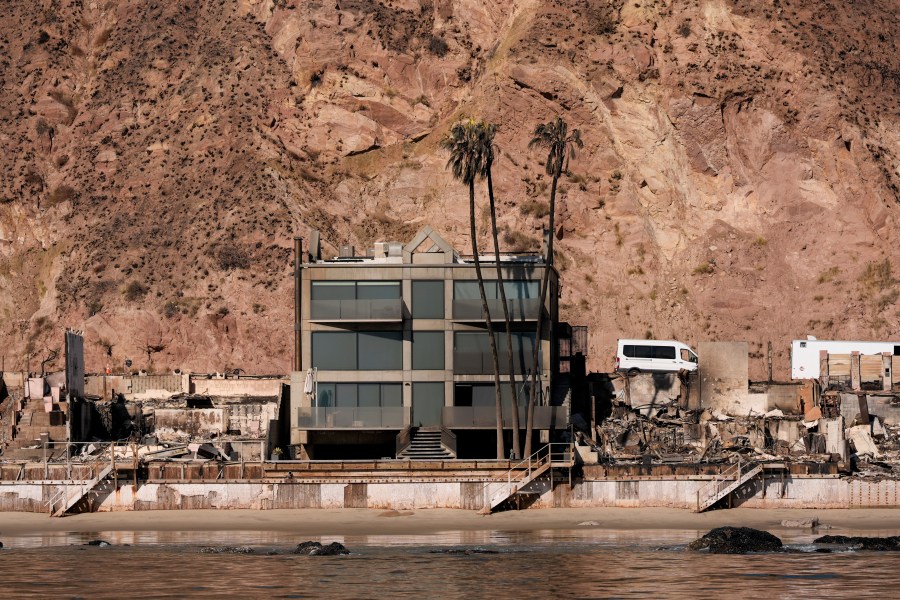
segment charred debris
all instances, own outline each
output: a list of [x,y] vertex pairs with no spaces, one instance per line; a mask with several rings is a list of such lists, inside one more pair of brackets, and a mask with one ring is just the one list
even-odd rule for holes
[[851,474],[868,479],[900,479],[900,398],[891,390],[851,390],[838,383],[813,380],[786,383],[764,382],[745,382],[746,392],[729,398],[727,389],[709,395],[711,401],[701,402],[700,388],[712,384],[723,385],[722,381],[702,381],[706,376],[684,373],[605,374],[591,381],[591,409],[572,415],[578,450],[586,464],[615,465],[719,465],[740,462],[776,463],[808,467],[806,472]]

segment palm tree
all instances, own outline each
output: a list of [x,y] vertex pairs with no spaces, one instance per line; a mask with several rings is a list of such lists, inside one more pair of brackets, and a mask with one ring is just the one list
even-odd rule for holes
[[450,157],[447,163],[455,178],[468,186],[469,196],[470,236],[478,284],[493,362],[495,387],[497,433],[497,460],[504,459],[504,451],[501,389],[499,375],[499,360],[496,341],[486,297],[478,250],[474,185],[476,177],[485,171],[485,126],[482,122],[470,119],[453,125],[449,133],[441,142],[441,146],[450,152]]
[[493,191],[492,176],[492,167],[494,159],[494,150],[493,139],[496,133],[496,125],[484,123],[480,129],[482,152],[485,159],[481,176],[487,179],[490,212],[491,232],[493,241],[495,261],[500,299],[503,309],[504,322],[506,335],[506,347],[508,362],[509,381],[512,416],[512,451],[516,457],[521,458],[520,435],[520,426],[516,388],[516,383],[512,342],[511,323],[505,290],[500,258],[495,199]]
[[[557,184],[568,158],[575,156],[575,147],[583,148],[580,131],[576,128],[569,134],[567,123],[558,115],[554,120],[537,126],[529,145],[529,149],[537,146],[547,148],[548,152],[545,168],[546,173],[552,177],[549,212],[549,232],[546,263],[540,286],[540,307],[532,359],[532,374],[527,413],[525,451],[525,456],[530,456],[532,450],[533,418],[538,382],[539,351],[541,344],[544,313],[549,284],[549,277],[553,264],[553,243],[555,235],[555,208]],[[552,340],[552,320],[549,325]]]

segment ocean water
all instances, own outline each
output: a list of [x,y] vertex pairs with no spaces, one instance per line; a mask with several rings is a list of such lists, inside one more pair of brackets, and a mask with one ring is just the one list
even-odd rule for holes
[[[314,557],[287,554],[303,538],[272,532],[103,532],[5,536],[0,531],[0,598],[19,598],[445,598],[770,598],[893,597],[900,587],[900,553],[843,552],[826,554],[811,552],[812,533],[780,534],[789,547],[803,552],[728,556],[685,551],[684,545],[704,533],[696,531],[651,531],[629,532],[581,529],[525,532],[471,531],[415,536],[343,536],[311,538],[323,542],[340,541],[352,551],[350,556]],[[254,555],[201,553],[201,547],[222,546],[253,546]],[[446,554],[447,549],[484,549],[497,553]],[[896,532],[829,531],[836,534],[883,535]],[[81,545],[97,538],[113,544],[103,547]]]

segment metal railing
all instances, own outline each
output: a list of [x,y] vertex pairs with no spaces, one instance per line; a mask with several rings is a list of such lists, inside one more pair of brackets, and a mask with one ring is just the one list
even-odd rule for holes
[[298,407],[297,427],[301,429],[402,429],[411,422],[411,407]]
[[[71,442],[66,446],[66,466],[67,478],[62,487],[44,504],[50,514],[54,514],[61,502],[64,506],[75,493],[83,497],[95,485],[94,480],[108,467],[114,472],[116,459],[115,450],[117,446],[115,442],[99,442],[81,443]],[[71,447],[77,448],[82,445],[86,450],[92,445],[98,450],[90,454],[71,455]],[[72,466],[82,467],[82,476],[76,480],[72,480]],[[83,468],[88,467],[88,477],[84,477]]]
[[506,474],[499,478],[485,484],[483,488],[483,494],[489,506],[493,507],[501,494],[507,498],[516,492],[524,485],[530,482],[539,474],[554,466],[562,466],[571,467],[574,463],[574,446],[570,441],[560,443],[549,443],[540,448],[528,457],[510,467]]
[[310,320],[315,321],[357,320],[392,321],[400,321],[403,317],[403,300],[398,299],[359,299],[337,300],[312,300],[310,304],[311,316]]
[[[489,429],[497,427],[496,408],[491,406],[465,407],[460,406],[442,407],[442,426],[457,429]],[[568,407],[562,406],[534,406],[534,429],[562,429],[568,426]],[[503,428],[509,428],[513,426],[512,415],[508,404],[503,410]],[[519,423],[522,428],[526,427],[527,407],[519,405],[518,409],[519,413]]]
[[719,500],[728,488],[740,483],[755,469],[759,466],[756,462],[744,462],[738,454],[738,461],[730,465],[719,473],[715,478],[697,490],[697,510],[701,510],[709,506]]
[[[486,375],[494,373],[493,360],[490,352],[479,352],[453,351],[453,373],[459,375]],[[527,372],[531,367],[532,352],[528,350],[520,352],[513,352],[513,367],[517,375]],[[509,354],[503,351],[498,351],[499,374],[506,375],[510,373],[508,360]]]

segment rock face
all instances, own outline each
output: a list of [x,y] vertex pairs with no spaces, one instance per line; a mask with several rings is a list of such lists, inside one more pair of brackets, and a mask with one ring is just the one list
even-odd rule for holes
[[312,556],[324,556],[349,555],[351,552],[340,543],[334,542],[323,546],[320,542],[307,541],[299,544],[294,550],[294,554],[300,554]]
[[779,538],[767,532],[746,527],[735,527],[727,526],[714,529],[688,545],[688,550],[701,550],[708,549],[710,553],[721,554],[744,554],[750,552],[766,552],[781,551],[782,543]]
[[820,544],[831,544],[845,546],[855,547],[861,550],[874,551],[900,551],[900,536],[878,537],[861,537],[837,535],[827,535],[815,539],[813,543]]
[[588,368],[610,370],[615,338],[652,336],[686,341],[741,339],[751,342],[751,377],[763,374],[766,341],[773,342],[776,373],[786,374],[789,340],[809,333],[821,338],[890,339],[899,336],[897,272],[900,186],[900,61],[895,4],[882,0],[863,3],[748,0],[585,2],[576,0],[337,0],[331,3],[254,0],[196,5],[138,0],[41,3],[6,1],[0,31],[0,257],[0,342],[8,369],[24,370],[60,346],[63,326],[85,330],[88,372],[134,360],[134,368],[287,372],[291,356],[291,237],[321,230],[327,256],[347,242],[362,250],[378,240],[404,240],[428,223],[460,248],[468,247],[466,190],[448,174],[438,142],[460,115],[479,115],[499,125],[494,175],[503,245],[512,251],[539,247],[549,185],[542,152],[527,150],[531,130],[558,114],[582,132],[585,143],[558,189],[558,265],[563,272],[562,318],[592,325]]

